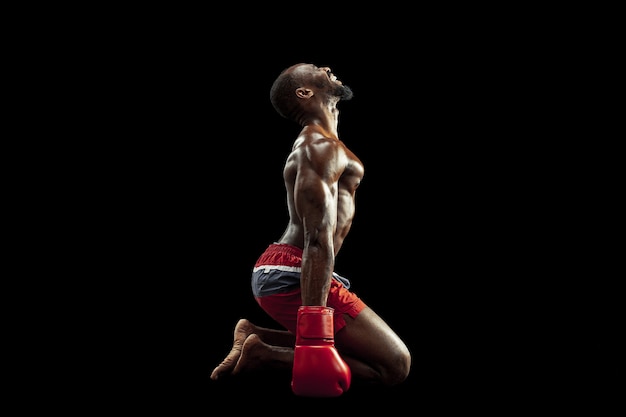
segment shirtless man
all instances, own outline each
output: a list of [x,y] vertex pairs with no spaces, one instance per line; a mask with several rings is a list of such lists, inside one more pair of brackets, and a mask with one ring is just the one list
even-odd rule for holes
[[[411,355],[406,345],[384,320],[350,290],[350,281],[334,272],[335,259],[351,227],[355,212],[355,193],[364,174],[363,164],[338,137],[338,102],[352,99],[352,90],[337,79],[329,67],[320,67],[307,63],[300,63],[282,70],[270,89],[270,102],[281,116],[302,126],[302,130],[294,142],[283,171],[287,195],[289,221],[281,237],[267,247],[255,264],[251,281],[252,291],[260,307],[287,330],[279,330],[260,327],[243,318],[235,326],[233,347],[222,362],[212,371],[210,378],[214,380],[250,369],[293,369],[292,387],[306,385],[300,381],[315,380],[315,387],[304,387],[302,395],[321,396],[340,395],[317,386],[329,385],[326,370],[321,377],[315,373],[320,366],[306,364],[308,358],[319,350],[299,350],[297,346],[310,343],[303,333],[308,333],[298,323],[303,310],[312,315],[302,320],[323,333],[328,327],[330,318],[331,335],[326,334],[320,344],[326,346],[323,361],[329,362],[330,373],[336,372],[342,375],[330,377],[342,380],[340,393],[348,389],[351,377],[364,381],[390,386],[403,382],[408,376],[411,366]],[[341,359],[333,357],[335,348]]]

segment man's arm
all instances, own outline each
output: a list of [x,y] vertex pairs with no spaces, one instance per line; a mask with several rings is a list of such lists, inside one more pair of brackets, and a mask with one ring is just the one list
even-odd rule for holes
[[333,142],[319,141],[312,145],[307,145],[301,160],[294,191],[294,198],[296,209],[304,228],[304,240],[301,281],[302,305],[326,306],[327,298],[334,266],[334,238],[337,225],[337,196],[338,180],[341,174],[340,170],[337,164],[336,146]]
[[334,239],[337,226],[338,202],[338,181],[345,167],[337,147],[337,141],[318,140],[305,146],[302,153],[294,188],[294,203],[304,229],[304,242],[301,277],[301,292],[302,304],[298,309],[292,378],[292,391],[299,396],[332,397],[340,395],[350,387],[351,379],[351,369],[340,356],[334,344],[334,309],[326,306],[334,267]]

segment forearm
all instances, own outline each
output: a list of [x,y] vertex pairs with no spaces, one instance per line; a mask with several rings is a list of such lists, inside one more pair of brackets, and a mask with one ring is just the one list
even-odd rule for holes
[[334,264],[333,245],[317,245],[307,244],[303,251],[303,255],[301,281],[301,291],[302,305],[321,306],[326,306]]

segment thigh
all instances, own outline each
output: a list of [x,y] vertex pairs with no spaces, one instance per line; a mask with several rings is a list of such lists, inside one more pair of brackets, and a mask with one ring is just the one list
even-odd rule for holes
[[335,335],[335,345],[339,351],[346,354],[363,360],[370,363],[383,363],[398,354],[406,351],[407,347],[400,338],[380,316],[369,307],[366,307],[354,318],[344,315],[346,323],[345,327]]

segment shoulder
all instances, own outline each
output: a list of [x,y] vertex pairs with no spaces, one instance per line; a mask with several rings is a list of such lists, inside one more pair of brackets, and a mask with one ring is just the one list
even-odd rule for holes
[[292,151],[320,153],[334,152],[340,151],[343,148],[341,142],[337,139],[323,134],[319,132],[310,132],[306,134],[301,134],[295,142]]
[[319,137],[315,138],[309,138],[295,144],[292,151],[291,158],[294,158],[302,162],[322,166],[334,165],[338,162],[341,156],[345,154],[345,150],[341,143],[331,138],[323,137]]

